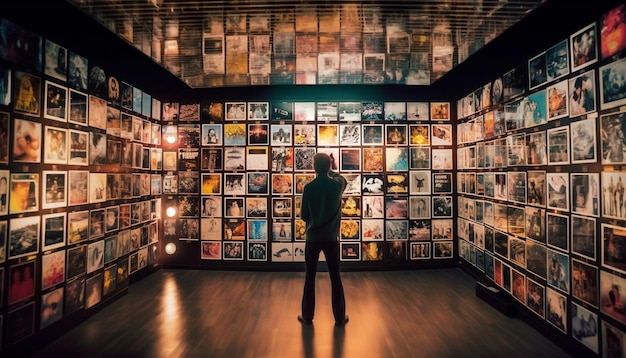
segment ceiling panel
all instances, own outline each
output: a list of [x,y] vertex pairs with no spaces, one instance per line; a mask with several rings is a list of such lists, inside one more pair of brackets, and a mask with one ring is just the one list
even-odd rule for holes
[[539,6],[542,0],[438,0],[416,1],[288,1],[272,0],[268,1],[246,0],[235,1],[137,0],[68,0],[167,69],[193,88],[275,84],[382,84],[427,85],[431,84]]

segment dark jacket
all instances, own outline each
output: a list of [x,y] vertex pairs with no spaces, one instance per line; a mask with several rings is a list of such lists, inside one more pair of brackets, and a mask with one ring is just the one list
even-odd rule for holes
[[301,218],[306,222],[306,241],[332,241],[337,240],[339,234],[341,218],[341,196],[347,185],[347,180],[337,173],[329,172],[327,176],[318,174],[314,180],[313,180],[304,187],[301,210]]

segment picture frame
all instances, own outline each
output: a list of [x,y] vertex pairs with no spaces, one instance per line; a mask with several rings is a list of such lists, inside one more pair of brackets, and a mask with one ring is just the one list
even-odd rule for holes
[[450,109],[450,102],[430,102],[430,114],[431,119],[436,121],[439,120],[449,121],[451,112]]
[[268,224],[267,220],[263,219],[256,219],[252,220],[247,220],[247,231],[248,235],[247,236],[249,241],[264,241],[264,242],[268,241]]
[[527,172],[508,171],[507,174],[507,182],[506,186],[508,191],[508,200],[515,203],[524,204],[526,203],[527,176]]
[[430,147],[409,147],[409,170],[424,169],[430,169],[431,164],[430,157],[431,159]]
[[548,107],[548,115],[547,117],[548,121],[551,121],[568,116],[569,112],[568,89],[569,89],[567,80],[562,81],[558,82],[551,85],[546,88],[547,101]]
[[570,35],[570,40],[571,66],[572,74],[597,62],[598,60],[597,42],[598,38],[596,30],[596,23],[593,22]]
[[245,159],[245,148],[239,147],[224,147],[224,170],[231,171],[244,170],[246,162]]
[[433,259],[449,259],[453,257],[453,248],[454,246],[453,241],[434,241],[433,244]]
[[603,115],[600,116],[600,121],[599,128],[601,135],[601,163],[606,165],[613,164],[622,164],[626,163],[626,145],[623,144],[623,138],[626,138],[626,112],[620,110],[620,112]]
[[406,106],[407,120],[420,121],[429,120],[430,116],[429,115],[429,102],[406,102]]
[[201,212],[200,210],[201,217],[222,217],[222,201],[221,197],[217,196],[203,196],[201,199]]
[[[430,212],[431,204],[431,197],[427,196],[409,196],[409,219],[413,220],[418,219],[431,219],[431,210]],[[364,197],[365,199],[370,197]]]
[[248,145],[250,146],[246,146],[246,164],[247,170],[268,170],[269,162],[269,156],[268,152],[270,147],[264,146],[252,146]]
[[39,253],[40,223],[41,217],[38,215],[34,216],[30,216],[14,218],[9,221],[8,250],[8,259],[10,260]]
[[368,172],[372,173],[377,172],[382,172],[384,168],[384,148],[378,147],[371,147],[369,148],[362,148],[362,154],[363,162],[362,169],[364,172]]
[[288,102],[285,101],[281,102],[270,102],[271,110],[270,119],[273,121],[289,121],[293,120],[294,110],[294,102]]
[[[523,99],[523,105],[525,110],[523,116],[526,128],[530,128],[547,123],[548,115],[548,111],[546,90],[544,89],[530,94]],[[497,130],[497,118],[494,117],[494,135],[498,135]]]
[[339,126],[339,145],[344,146],[357,146],[361,144],[361,125],[357,123],[341,123]]
[[44,170],[42,173],[42,186],[43,184],[42,193],[42,203],[41,207],[44,209],[63,207],[67,205],[67,190],[68,184],[66,171]]
[[344,148],[339,148],[340,168],[340,172],[359,172],[361,169],[361,148]]
[[569,211],[570,205],[570,186],[569,173],[546,173],[547,189],[547,209],[554,209],[564,211]]
[[318,123],[317,128],[317,146],[337,146],[339,143],[339,125],[337,124],[322,123]]
[[71,88],[70,87],[68,96],[69,98],[69,104],[67,113],[67,120],[69,123],[87,126],[88,122],[89,102],[88,95],[84,93]]
[[548,165],[565,165],[570,163],[570,146],[569,148],[570,138],[569,126],[563,126],[561,127],[551,128],[547,130],[548,160]]
[[253,120],[257,121],[268,120],[269,118],[269,102],[247,102],[247,119],[252,121]]
[[362,199],[362,204],[363,210],[362,214],[363,218],[384,218],[385,212],[385,205],[383,196],[364,196],[360,199]]
[[622,323],[626,323],[626,315],[618,308],[625,304],[626,302],[623,296],[616,294],[620,293],[622,287],[625,287],[626,283],[626,279],[611,272],[600,270],[600,281],[599,292],[600,296],[599,300],[600,312],[601,312]]
[[526,279],[526,290],[527,294],[526,305],[530,310],[532,312],[537,315],[543,319],[545,316],[545,288],[546,287],[528,277]]
[[67,121],[68,90],[67,87],[62,86],[48,80],[45,80],[45,97],[44,118],[50,119],[63,122]]
[[547,75],[546,52],[542,52],[532,58],[528,61],[529,87],[528,85],[529,90],[532,90],[547,82]]
[[548,266],[547,285],[566,294],[570,293],[570,278],[571,276],[569,255],[549,248],[547,249],[548,256]]
[[432,199],[432,218],[451,218],[453,211],[453,202],[451,196],[433,196]]
[[[589,310],[582,305],[572,302],[571,308],[572,336],[579,342],[584,345],[590,350],[596,354],[599,354],[599,335],[600,329],[597,329],[598,325],[598,315]],[[596,327],[596,329],[592,329],[591,327]],[[603,334],[607,334],[605,331]]]
[[13,100],[14,98],[13,112],[36,117],[40,116],[42,104],[42,81],[41,77],[32,74],[17,70],[13,70]]
[[286,221],[272,221],[272,242],[291,242],[293,238],[293,235],[291,223]]
[[106,173],[93,173],[89,172],[89,203],[97,203],[106,201],[106,196],[107,178]]
[[433,171],[434,170],[452,170],[452,149],[444,148],[445,149],[439,148],[431,148],[432,159],[432,163],[431,161]]
[[[408,171],[408,147],[385,147],[385,167],[386,171]],[[450,151],[450,155],[452,154]]]
[[431,141],[430,136],[431,129],[430,125],[426,124],[408,124],[409,136],[409,145],[414,146],[426,146],[430,145]]
[[240,120],[245,121],[247,116],[246,115],[247,111],[246,110],[246,102],[225,102],[225,120],[232,121],[236,121]]
[[26,173],[11,173],[10,176],[9,214],[34,212],[39,210],[39,173],[34,173],[30,174]]
[[41,289],[45,290],[61,283],[65,280],[65,251],[63,250],[62,250],[42,255],[42,266],[41,270],[42,274],[41,281]]
[[598,299],[599,281],[598,268],[583,261],[572,258],[572,296],[596,308],[598,307]]
[[548,247],[556,248],[568,252],[569,250],[569,226],[570,228],[569,216],[548,212],[546,214],[546,238]]
[[381,146],[384,144],[383,129],[384,128],[383,124],[369,124],[363,123],[361,129],[362,127],[362,144],[369,146]]
[[225,123],[223,128],[224,134],[224,144],[232,146],[245,146],[247,141],[246,123]]
[[601,223],[602,243],[602,266],[616,271],[623,274],[626,273],[626,259],[624,259],[624,254],[626,253],[626,249],[618,244],[622,240],[626,239],[626,231],[621,227],[613,224]]
[[572,157],[571,160],[572,164],[593,163],[597,162],[596,120],[595,118],[591,118],[583,120],[570,123],[571,143],[571,153]]
[[603,206],[602,211],[602,217],[623,220],[626,216],[626,209],[624,206],[624,183],[626,183],[626,173],[622,172],[611,172],[603,171],[601,174],[601,181],[603,197],[601,202]]
[[340,261],[361,261],[361,246],[359,243],[345,242],[340,242],[340,248],[341,252]]
[[432,173],[432,194],[451,194],[452,192],[453,184],[452,173],[446,172],[441,173]]
[[222,124],[203,123],[201,128],[202,138],[202,146],[218,146],[223,144]]
[[294,145],[316,145],[316,125],[312,124],[300,124],[296,123],[294,126]]
[[203,241],[199,244],[201,244],[201,260],[222,260],[222,241]]
[[570,117],[576,117],[596,111],[596,79],[594,70],[590,70],[569,79],[568,86],[569,92],[568,103]]
[[546,60],[546,68],[547,82],[551,82],[569,74],[569,53],[568,40],[567,38],[550,47],[545,53]]
[[[385,219],[408,219],[409,207],[408,197],[399,197],[385,196]],[[389,224],[389,220],[385,223]],[[399,231],[396,235],[400,235]],[[389,239],[388,235],[386,239]],[[355,202],[357,200],[353,199]]]
[[15,162],[40,163],[41,161],[42,128],[42,124],[38,122],[22,119],[13,119],[14,128],[13,146],[12,159]]
[[577,213],[583,215],[598,217],[600,212],[600,199],[599,195],[600,191],[599,182],[600,177],[599,173],[570,173],[571,187],[571,192],[572,196],[571,200],[572,206],[572,213]]
[[[433,146],[452,146],[452,125],[446,124],[433,124],[431,127],[432,138],[431,142]],[[412,140],[410,144],[414,144]]]
[[362,227],[361,234],[361,238],[363,242],[370,241],[383,241],[384,237],[384,219],[363,219],[361,222]]
[[68,164],[68,130],[63,128],[48,126],[44,126],[44,164]]
[[259,123],[255,124],[248,124],[248,145],[269,145],[269,124],[265,123]]
[[546,294],[546,302],[550,303],[546,307],[546,321],[555,327],[560,331],[565,334],[567,331],[567,317],[568,317],[566,296],[551,288],[547,286],[545,296]]
[[431,242],[410,242],[410,246],[409,251],[410,255],[409,260],[426,260],[431,258]]
[[626,73],[626,57],[618,60],[607,63],[599,68],[600,86],[600,107],[602,110],[615,107],[621,106],[626,103],[626,84],[619,82],[618,78]]
[[386,145],[403,145],[401,146],[407,145],[408,140],[407,137],[407,125],[387,124],[385,127],[386,138],[385,141]]
[[294,165],[295,163],[294,170],[297,171],[314,171],[313,164],[313,156],[317,153],[317,149],[313,147],[294,147]]
[[570,230],[571,234],[571,252],[584,258],[590,259],[596,261],[596,219],[590,217],[571,214],[571,226]]
[[294,112],[293,116],[295,121],[314,121],[316,118],[316,102],[296,102],[293,104]]
[[[200,148],[200,170],[206,170],[211,171],[222,170],[223,166],[223,148],[217,148],[214,147],[210,148]],[[163,165],[163,169],[165,169],[165,165]],[[165,162],[165,157],[162,161]]]

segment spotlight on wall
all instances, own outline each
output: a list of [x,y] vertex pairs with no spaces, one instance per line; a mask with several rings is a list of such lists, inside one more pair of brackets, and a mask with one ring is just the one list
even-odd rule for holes
[[172,206],[171,206],[166,209],[166,213],[167,217],[171,217],[170,218],[175,216],[177,212],[176,208]]
[[177,248],[175,244],[173,243],[167,243],[165,247],[165,252],[169,255],[173,255],[176,251]]
[[165,142],[169,144],[173,144],[176,143],[177,137],[177,127],[174,125],[165,125],[167,126],[163,126],[162,133],[163,131],[163,138]]

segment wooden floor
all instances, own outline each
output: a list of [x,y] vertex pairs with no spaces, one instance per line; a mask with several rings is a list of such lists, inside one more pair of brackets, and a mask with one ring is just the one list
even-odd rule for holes
[[128,293],[35,354],[36,357],[319,357],[568,357],[565,352],[521,320],[506,317],[475,295],[475,281],[460,268],[429,270],[368,272],[342,272],[350,321],[344,328],[335,328],[330,305],[330,284],[327,273],[318,273],[316,314],[313,326],[302,326],[296,318],[299,313],[304,274],[300,272],[242,272],[195,270],[160,270],[130,287]]

